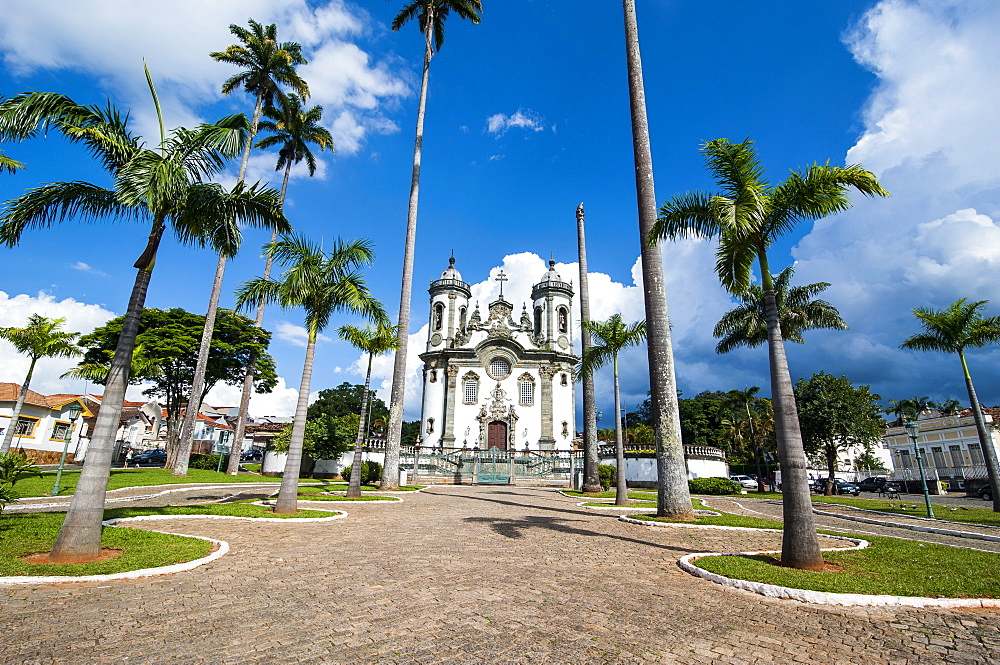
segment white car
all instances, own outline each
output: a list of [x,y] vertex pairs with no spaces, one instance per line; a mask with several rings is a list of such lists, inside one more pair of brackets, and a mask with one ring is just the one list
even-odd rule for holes
[[742,488],[749,489],[758,489],[758,482],[748,476],[744,475],[730,475],[730,480],[734,481],[740,484]]

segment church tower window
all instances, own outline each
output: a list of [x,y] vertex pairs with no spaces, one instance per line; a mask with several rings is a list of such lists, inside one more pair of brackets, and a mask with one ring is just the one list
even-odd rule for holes
[[536,307],[534,310],[534,318],[533,331],[535,336],[537,337],[541,335],[542,325],[542,313],[543,311],[541,307]]
[[558,322],[558,329],[560,333],[567,333],[568,329],[568,312],[566,308],[560,307],[558,310],[557,318]]
[[434,330],[440,330],[443,328],[444,308],[444,304],[439,302],[440,303],[435,304],[434,309],[433,326]]

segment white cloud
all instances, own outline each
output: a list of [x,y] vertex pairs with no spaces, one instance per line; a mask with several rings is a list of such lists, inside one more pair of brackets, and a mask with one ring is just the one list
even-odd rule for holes
[[[149,65],[164,111],[167,127],[190,126],[204,120],[199,107],[221,99],[220,84],[236,70],[211,59],[208,53],[221,50],[236,40],[227,28],[231,23],[246,26],[247,15],[264,24],[273,23],[280,25],[279,39],[300,42],[310,63],[299,70],[312,88],[309,103],[324,105],[326,123],[333,132],[338,152],[349,156],[358,150],[367,132],[388,133],[397,129],[380,111],[381,104],[411,94],[411,86],[394,69],[396,62],[378,62],[350,40],[370,28],[371,19],[363,10],[350,8],[341,0],[331,0],[315,8],[304,0],[222,0],[206,3],[196,0],[176,0],[170,3],[127,3],[116,0],[93,0],[83,12],[74,0],[54,0],[44,3],[8,3],[0,17],[0,49],[8,67],[23,76],[40,69],[65,69],[95,75],[108,90],[113,90],[118,103],[131,109],[136,129],[142,136],[155,137],[158,131],[142,67],[143,60]],[[337,121],[345,113],[352,115],[357,132],[339,135]],[[108,35],[114,35],[114,57],[108,57]]]
[[[296,325],[286,321],[280,321],[275,324],[274,333],[275,338],[293,345],[306,348],[308,340],[308,331],[304,326]],[[326,342],[333,341],[331,337],[321,334],[317,335],[317,342]]]
[[[284,378],[279,376],[277,380],[277,384],[271,393],[261,394],[252,394],[248,412],[253,418],[261,418],[266,416],[285,417],[294,416],[299,392],[297,388],[288,387]],[[242,385],[232,386],[225,384],[217,384],[207,395],[205,403],[215,406],[235,406],[240,404]],[[318,398],[318,390],[310,393],[310,404]]]
[[86,263],[81,261],[78,261],[73,264],[70,267],[75,270],[92,274],[106,277],[110,275],[93,267]]
[[535,111],[518,109],[515,113],[509,116],[503,113],[499,113],[492,115],[487,118],[487,122],[486,131],[491,134],[501,136],[511,129],[522,129],[535,132],[540,132],[544,131],[544,120]]

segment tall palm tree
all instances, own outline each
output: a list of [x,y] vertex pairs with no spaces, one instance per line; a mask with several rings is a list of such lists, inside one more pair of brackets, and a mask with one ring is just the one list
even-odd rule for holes
[[654,430],[658,480],[657,516],[691,520],[693,515],[687,479],[687,470],[681,433],[670,328],[661,247],[645,242],[656,222],[656,203],[650,142],[635,6],[635,0],[623,0],[625,38],[633,143],[644,298],[648,340],[647,348],[650,377],[651,423]]
[[[209,55],[218,61],[239,66],[244,70],[229,78],[223,85],[222,92],[227,95],[241,87],[256,97],[254,113],[244,147],[236,183],[243,183],[254,137],[257,132],[262,106],[273,103],[275,96],[281,95],[280,84],[287,85],[307,96],[308,87],[295,70],[296,65],[307,63],[301,54],[301,46],[294,42],[277,43],[276,26],[272,24],[265,27],[250,18],[250,31],[231,23],[230,30],[243,43],[232,45],[222,52],[214,52]],[[214,278],[191,389],[179,439],[179,449],[170,453],[176,456],[168,461],[173,465],[173,476],[186,476],[194,430],[198,417],[205,385],[205,375],[227,260],[233,258],[234,253],[220,252]],[[238,432],[239,438],[234,438],[234,447],[242,447],[242,432]],[[247,369],[247,375],[252,375],[252,362]],[[234,455],[230,455],[231,466]]]
[[260,302],[275,303],[286,309],[301,307],[305,310],[305,323],[307,331],[307,345],[288,454],[275,509],[276,513],[294,513],[297,508],[297,493],[316,340],[335,312],[346,311],[377,321],[385,321],[385,315],[379,302],[370,293],[360,271],[362,267],[370,265],[374,258],[371,242],[364,240],[345,242],[338,239],[329,253],[301,236],[289,236],[265,246],[265,253],[287,269],[278,281],[260,278],[242,284],[237,293],[237,309],[255,306]]
[[939,410],[943,416],[953,416],[958,414],[962,409],[961,402],[954,398],[950,398],[942,403],[935,403],[935,408]]
[[0,137],[28,138],[46,127],[54,127],[72,141],[82,144],[101,161],[113,179],[110,188],[80,181],[44,184],[7,203],[0,215],[0,243],[15,246],[26,229],[48,226],[71,219],[92,220],[104,219],[146,221],[151,227],[147,245],[134,264],[137,272],[94,432],[76,491],[49,560],[57,563],[95,558],[100,554],[103,509],[112,455],[140,318],[161,239],[169,226],[181,242],[224,251],[239,243],[239,227],[224,223],[230,221],[254,227],[287,229],[287,223],[277,207],[277,191],[239,184],[230,190],[204,180],[220,172],[228,159],[236,155],[246,134],[246,119],[240,114],[192,129],[178,128],[166,134],[152,81],[147,70],[146,75],[159,120],[160,136],[156,146],[149,147],[129,132],[125,116],[109,104],[106,109],[81,105],[62,95],[51,93],[25,93],[0,104]]
[[[584,430],[584,474],[581,490],[586,493],[596,493],[601,491],[601,487],[598,468],[599,464],[596,405],[593,374],[582,375]],[[590,320],[590,303],[585,232],[585,215],[582,201],[576,210],[578,245],[578,263],[580,279],[580,321],[584,323]],[[592,344],[590,329],[581,325],[581,353],[585,355]]]
[[[793,267],[788,267],[778,274],[773,283],[780,328],[784,341],[804,343],[801,333],[812,329],[849,329],[836,307],[824,300],[813,298],[831,285],[825,282],[790,287],[789,282],[794,273]],[[744,292],[734,295],[741,304],[725,314],[713,330],[713,335],[721,340],[716,347],[717,353],[726,353],[739,346],[754,348],[767,343],[767,329],[765,317],[764,288],[757,284],[751,284]]]
[[613,368],[614,390],[615,429],[617,476],[616,505],[624,506],[628,504],[623,442],[619,379],[618,356],[626,348],[640,344],[646,338],[646,321],[640,321],[626,326],[620,315],[616,313],[605,321],[582,321],[580,326],[591,333],[594,343],[583,351],[578,373],[582,377],[593,377],[593,373],[610,361]]
[[719,192],[691,192],[675,196],[661,206],[659,217],[649,239],[692,237],[719,238],[716,271],[724,288],[734,295],[744,294],[750,285],[753,263],[757,261],[762,283],[769,353],[772,396],[782,477],[784,522],[782,554],[782,565],[797,568],[813,568],[823,564],[814,523],[806,468],[807,464],[799,427],[792,383],[786,359],[773,279],[768,265],[767,250],[776,239],[789,232],[801,221],[817,219],[849,209],[848,189],[853,188],[870,197],[888,195],[871,172],[858,165],[839,167],[815,164],[802,172],[794,172],[782,183],[773,186],[765,179],[763,167],[750,140],[735,144],[726,139],[708,141],[702,148],[707,167],[719,188]]
[[71,357],[79,355],[83,352],[74,343],[81,333],[77,332],[64,332],[59,330],[65,322],[64,318],[49,319],[38,314],[33,314],[28,317],[27,326],[23,328],[9,327],[0,327],[0,338],[11,343],[20,354],[28,355],[30,361],[28,371],[23,381],[6,431],[0,449],[0,454],[5,454],[9,452],[18,420],[26,397],[35,366],[38,360],[44,357]]
[[[316,161],[308,144],[314,143],[324,150],[328,147],[333,151],[333,140],[330,132],[319,124],[322,117],[322,106],[315,106],[306,111],[302,112],[302,99],[297,95],[278,94],[278,107],[269,104],[265,109],[267,119],[260,123],[259,129],[272,134],[257,142],[256,147],[265,149],[275,146],[281,146],[275,170],[285,169],[281,190],[280,201],[283,209],[291,167],[305,159],[310,177],[315,173]],[[253,369],[256,357],[251,356],[245,373],[237,421],[227,469],[228,475],[237,475],[245,430],[246,418],[253,385]],[[262,326],[265,307],[262,301],[256,308],[255,323],[258,327]],[[265,261],[263,279],[269,279],[273,262],[269,255]],[[272,233],[271,244],[277,240],[277,233]]]
[[728,391],[725,400],[733,413],[732,421],[736,426],[744,425],[748,431],[746,439],[751,445],[752,453],[754,457],[758,480],[758,491],[762,493],[766,491],[763,482],[764,476],[761,464],[763,437],[761,418],[762,410],[766,412],[770,410],[769,400],[757,396],[760,390],[759,386],[750,386],[743,390],[735,389]]
[[452,12],[474,24],[481,23],[482,0],[410,0],[394,19],[391,28],[396,32],[412,19],[417,18],[420,30],[424,37],[424,56],[416,128],[402,272],[399,313],[397,319],[399,343],[395,354],[390,399],[390,415],[381,488],[385,490],[398,488],[398,471],[405,392],[406,366],[411,301],[422,146],[430,63],[434,55],[443,46],[445,21]]
[[341,338],[360,350],[368,354],[368,363],[360,413],[359,424],[347,497],[361,497],[361,483],[362,451],[364,444],[368,404],[370,397],[370,379],[374,357],[395,349],[398,345],[398,330],[386,322],[381,322],[373,328],[367,325],[363,328],[349,325],[342,326],[338,331]]
[[[989,301],[968,302],[963,298],[941,311],[926,307],[914,308],[913,313],[924,327],[924,332],[910,337],[901,344],[902,348],[925,351],[937,351],[957,354],[961,364],[979,439],[987,464],[990,480],[994,489],[1000,487],[1000,476],[996,450],[990,431],[986,425],[965,356],[965,348],[980,348],[1000,341],[1000,316],[983,317],[981,311]],[[1000,494],[993,491],[993,512],[1000,512]]]

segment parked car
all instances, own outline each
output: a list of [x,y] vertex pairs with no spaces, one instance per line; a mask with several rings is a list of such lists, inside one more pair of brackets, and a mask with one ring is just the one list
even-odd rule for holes
[[[857,496],[861,493],[858,486],[852,483],[839,479],[834,479],[834,494],[845,494]],[[828,479],[822,478],[815,481],[811,488],[813,492],[824,493]]]
[[255,449],[251,449],[242,453],[240,460],[242,462],[253,462],[251,463],[261,462],[263,458],[263,452],[259,450]]
[[858,483],[859,490],[870,492],[883,492],[885,487],[889,482],[887,478],[883,476],[877,477],[868,477]]
[[751,489],[757,489],[758,485],[757,481],[753,479],[746,475],[730,475],[730,480],[734,481],[740,484],[742,488]]
[[993,494],[991,485],[986,485],[978,490],[977,495],[986,501],[992,501],[992,494]]
[[166,450],[162,449],[154,449],[142,453],[133,457],[128,465],[133,466],[161,466],[165,465],[167,458]]

